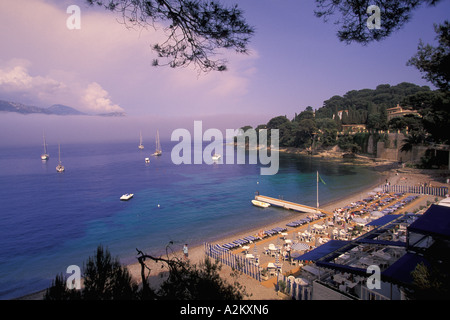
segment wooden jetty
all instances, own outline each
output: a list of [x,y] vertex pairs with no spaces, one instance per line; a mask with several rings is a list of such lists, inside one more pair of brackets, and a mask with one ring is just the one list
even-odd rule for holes
[[257,195],[256,194],[255,199],[256,200],[268,203],[272,205],[284,208],[290,210],[299,211],[299,212],[315,214],[318,211],[324,213],[328,215],[332,215],[332,213],[325,210],[304,205],[279,199],[261,195]]

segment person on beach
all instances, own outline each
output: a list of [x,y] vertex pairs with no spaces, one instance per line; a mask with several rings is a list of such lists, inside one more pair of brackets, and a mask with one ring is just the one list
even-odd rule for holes
[[183,248],[183,252],[184,254],[185,260],[188,260],[188,244],[185,244]]

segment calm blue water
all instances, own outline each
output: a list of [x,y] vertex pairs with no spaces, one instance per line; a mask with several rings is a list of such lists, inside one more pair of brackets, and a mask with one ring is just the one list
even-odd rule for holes
[[[174,242],[173,248],[179,250],[186,241],[192,246],[207,241],[213,241],[238,231],[260,226],[291,215],[295,219],[295,213],[275,208],[262,209],[252,206],[250,201],[257,190],[262,194],[315,206],[316,200],[315,174],[317,169],[327,184],[320,186],[320,203],[324,204],[374,183],[377,178],[376,173],[364,168],[294,155],[280,155],[280,170],[275,176],[260,176],[260,165],[205,165],[173,165],[169,155],[174,142],[162,142],[164,153],[160,158],[151,157],[151,164],[145,164],[144,158],[154,151],[149,147],[142,151],[138,150],[136,142],[115,144],[74,144],[61,146],[62,161],[67,171],[59,175],[55,169],[57,162],[57,146],[49,146],[50,160],[44,163],[39,159],[43,147],[0,147],[0,299],[10,299],[47,288],[57,273],[65,273],[68,266],[74,264],[81,267],[88,257],[93,255],[99,243],[105,246],[124,263],[135,263],[135,247],[152,254],[161,253],[170,240]],[[118,200],[121,195],[128,192],[136,194],[132,200],[125,202]]]

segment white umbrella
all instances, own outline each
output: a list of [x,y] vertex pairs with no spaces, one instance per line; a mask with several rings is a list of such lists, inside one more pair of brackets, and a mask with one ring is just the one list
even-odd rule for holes
[[300,242],[298,243],[294,243],[291,248],[293,250],[298,251],[302,251],[307,250],[311,247],[306,243]]
[[374,211],[370,213],[370,215],[376,217],[381,217],[385,215],[381,212],[379,211],[378,211]]
[[445,198],[439,202],[439,205],[442,206],[450,206],[450,198]]
[[357,218],[353,218],[353,221],[358,224],[363,225],[364,225],[368,222],[364,219],[359,217],[355,217]]
[[295,278],[294,282],[295,280],[295,284],[296,283],[299,285],[303,286],[307,286],[309,284],[307,280],[303,278]]

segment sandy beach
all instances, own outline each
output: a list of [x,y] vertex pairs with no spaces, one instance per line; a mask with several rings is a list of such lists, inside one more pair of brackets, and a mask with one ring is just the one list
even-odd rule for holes
[[[338,208],[342,208],[350,204],[366,197],[373,189],[381,184],[388,182],[393,185],[413,185],[430,184],[435,187],[444,186],[450,186],[445,182],[448,177],[448,172],[402,168],[398,168],[395,164],[384,162],[374,166],[374,170],[380,171],[380,178],[369,187],[356,193],[350,194],[346,197],[320,206],[321,209],[331,212]],[[230,267],[223,265],[220,273],[223,279],[230,283],[237,281],[245,287],[245,291],[248,296],[244,299],[257,300],[272,300],[289,299],[284,295],[276,292],[275,287],[275,279],[260,282],[244,274],[240,274],[237,279],[231,276],[232,270]],[[218,244],[224,244],[243,237],[251,235],[257,235],[260,230],[269,230],[276,227],[286,227],[286,224],[309,215],[305,213],[298,213],[286,219],[274,222],[269,225],[256,227],[249,226],[249,229],[244,232],[240,232],[214,242]],[[151,271],[148,279],[151,287],[156,289],[164,280],[167,269],[159,263],[146,260],[147,265]],[[197,246],[189,247],[189,259],[191,263],[198,264],[205,259],[204,247],[202,244]],[[262,248],[270,243],[275,243],[278,236],[272,236],[256,242],[258,248],[258,252],[261,252],[261,266],[266,265],[271,258],[262,254]],[[426,205],[428,201],[434,202],[435,196],[421,196],[406,209],[411,212],[415,209]],[[141,283],[141,265],[137,262],[127,266],[135,281]],[[283,265],[283,273],[293,273],[298,272],[299,266],[291,265],[286,261]],[[20,299],[35,300],[42,299],[45,290],[41,292],[29,295]],[[182,247],[177,248],[172,248],[173,252],[169,256],[183,259]],[[292,233],[301,231],[307,227],[305,226],[295,228],[289,227],[287,231],[288,235],[287,238],[292,238]],[[243,249],[234,249],[233,252],[239,254]],[[322,202],[326,202],[325,198]]]
[[[320,208],[330,212],[362,199],[368,195],[373,189],[381,184],[388,182],[393,185],[399,185],[406,184],[410,185],[431,184],[436,187],[449,185],[445,183],[444,175],[436,171],[427,171],[405,168],[392,168],[392,165],[385,163],[377,168],[381,174],[379,180],[368,188],[359,192],[349,195],[345,198],[329,203]],[[238,279],[239,283],[245,287],[245,291],[249,296],[244,299],[259,300],[272,300],[285,299],[288,297],[276,292],[274,284],[276,280],[270,281],[264,281],[260,282],[246,275],[241,274]],[[258,228],[250,228],[246,232],[241,232],[214,242],[218,244],[224,244],[243,237],[251,235],[257,235],[261,229],[268,230],[277,227],[285,227],[287,223],[300,219],[308,214],[297,213],[298,215]],[[149,267],[152,271],[148,281],[154,289],[164,280],[164,275],[165,269],[161,268],[161,264],[149,263]],[[198,264],[205,258],[204,247],[202,245],[189,248],[189,258],[191,263]],[[431,196],[421,196],[408,208],[409,212],[421,206],[425,206],[428,201],[433,201],[437,197]],[[237,280],[230,276],[232,269],[227,266],[223,266],[220,275],[230,283],[232,283]],[[138,263],[127,266],[136,281],[140,281],[140,265]],[[273,236],[256,242],[258,248],[258,252],[261,252],[264,245],[276,242],[277,236]],[[283,272],[289,272],[294,273],[298,270],[299,266],[292,266],[286,261],[283,266]],[[288,238],[292,238],[292,232],[297,232],[306,228],[306,226],[294,228],[288,228]],[[183,254],[180,247],[180,251],[173,253],[178,258],[183,259]],[[261,266],[267,265],[267,258],[261,260]],[[243,249],[236,249],[232,251],[239,253]],[[382,171],[388,168],[390,168],[386,171]]]

